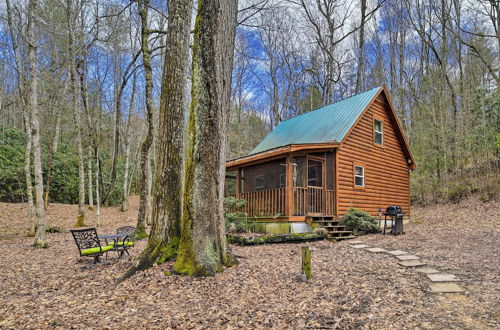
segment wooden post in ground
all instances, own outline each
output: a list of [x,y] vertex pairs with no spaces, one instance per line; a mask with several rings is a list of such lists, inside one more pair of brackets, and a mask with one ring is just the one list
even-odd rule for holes
[[301,248],[302,252],[302,274],[304,274],[305,275],[307,280],[310,280],[312,276],[311,271],[311,251],[309,247],[303,247]]

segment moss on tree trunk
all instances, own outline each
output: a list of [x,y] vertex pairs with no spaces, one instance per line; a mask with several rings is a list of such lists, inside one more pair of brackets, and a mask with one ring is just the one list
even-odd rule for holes
[[181,220],[181,233],[177,259],[174,266],[174,271],[180,274],[200,276],[214,275],[225,267],[233,265],[236,261],[232,255],[226,240],[223,216],[223,206],[227,124],[230,102],[229,98],[236,19],[237,2],[233,0],[203,0],[198,2],[198,11],[195,25],[192,72],[192,99],[188,131],[189,135],[186,166],[183,212]]
[[[130,276],[139,270],[147,268],[154,264],[159,264],[175,257],[178,249],[180,238],[180,226],[182,198],[183,155],[184,113],[186,102],[185,91],[187,84],[191,19],[193,0],[178,0],[169,3],[169,12],[166,48],[164,62],[164,71],[160,101],[158,135],[158,144],[153,192],[152,213],[152,225],[147,247],[141,255],[138,266],[131,269],[125,274],[122,280]],[[139,4],[142,8],[148,4],[142,0]]]

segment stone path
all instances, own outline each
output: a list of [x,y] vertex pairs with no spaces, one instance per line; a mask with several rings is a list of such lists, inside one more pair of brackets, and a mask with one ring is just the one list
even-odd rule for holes
[[461,280],[452,274],[441,273],[440,271],[433,268],[425,267],[427,264],[420,260],[419,256],[412,255],[405,251],[398,250],[388,251],[384,249],[376,247],[371,247],[367,245],[362,241],[352,241],[350,247],[357,249],[364,249],[369,252],[374,253],[386,253],[395,257],[400,260],[398,264],[404,267],[412,267],[418,272],[425,274],[433,283],[430,286],[431,292],[440,293],[460,293],[465,291],[456,282]]
[[374,253],[378,253],[387,252],[387,250],[379,248],[366,248],[367,251]]
[[403,260],[419,260],[420,258],[414,255],[399,255],[395,257],[398,259],[401,260],[405,261]]

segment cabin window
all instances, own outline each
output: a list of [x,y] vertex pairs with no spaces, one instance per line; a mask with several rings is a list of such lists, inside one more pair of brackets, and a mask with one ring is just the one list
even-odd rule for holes
[[383,145],[383,121],[378,119],[374,119],[374,140],[375,144],[382,145]]
[[265,185],[264,175],[259,175],[255,176],[255,189],[263,189]]
[[365,185],[365,181],[364,183],[365,178],[364,167],[362,166],[355,165],[354,167],[355,173],[354,171],[355,186],[358,187],[364,187]]

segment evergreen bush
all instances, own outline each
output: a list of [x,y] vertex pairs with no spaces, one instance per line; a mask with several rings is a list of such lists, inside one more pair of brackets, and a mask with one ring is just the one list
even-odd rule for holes
[[355,233],[361,232],[374,233],[379,232],[379,227],[378,222],[376,218],[369,215],[367,212],[353,208],[350,208],[346,214],[342,217],[341,224],[346,226],[350,230],[351,230]]

